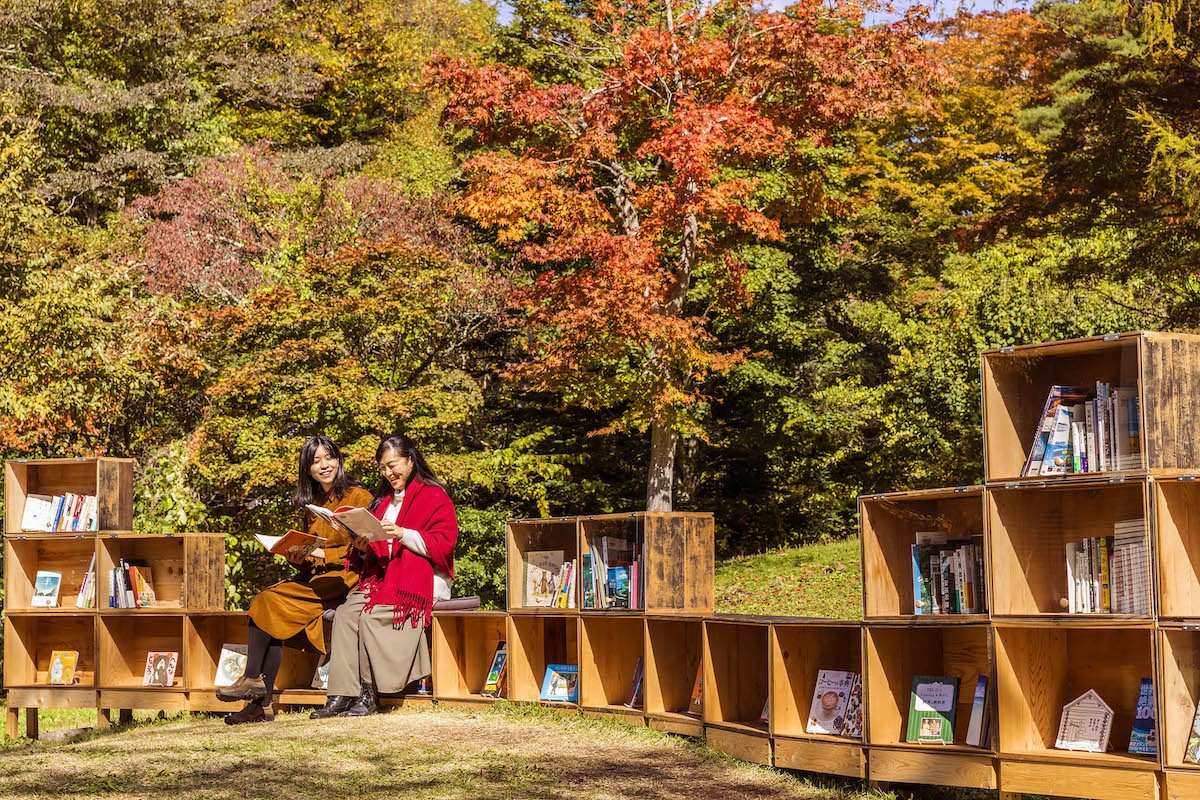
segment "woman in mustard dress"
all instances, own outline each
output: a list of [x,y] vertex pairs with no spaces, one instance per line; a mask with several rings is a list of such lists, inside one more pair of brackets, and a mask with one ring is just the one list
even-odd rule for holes
[[338,607],[357,583],[358,575],[346,570],[344,564],[350,544],[348,537],[305,507],[312,503],[333,510],[343,507],[366,507],[372,499],[372,493],[346,475],[340,450],[328,437],[316,436],[306,441],[300,453],[298,482],[293,504],[304,513],[304,531],[326,538],[323,558],[288,558],[300,569],[294,577],[271,586],[259,593],[250,603],[247,659],[244,674],[231,686],[217,689],[217,697],[224,701],[246,700],[245,708],[225,718],[228,725],[274,720],[272,701],[275,680],[281,663],[283,645],[325,653],[327,649],[322,618],[324,610]]

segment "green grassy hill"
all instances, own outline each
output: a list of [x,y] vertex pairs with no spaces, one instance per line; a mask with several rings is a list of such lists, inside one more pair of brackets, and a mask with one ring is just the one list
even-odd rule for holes
[[715,573],[716,611],[722,613],[764,614],[854,619],[862,618],[861,563],[859,543],[856,538],[719,561]]

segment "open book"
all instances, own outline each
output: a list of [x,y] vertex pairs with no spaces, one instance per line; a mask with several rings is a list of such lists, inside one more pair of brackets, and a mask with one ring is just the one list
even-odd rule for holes
[[351,536],[361,537],[371,541],[385,541],[390,538],[379,521],[371,512],[364,508],[342,507],[335,511],[309,503],[307,509],[325,519],[335,526],[341,528]]
[[255,538],[271,553],[285,556],[292,555],[296,557],[303,557],[312,556],[316,558],[324,558],[323,544],[328,540],[324,538],[293,529],[282,536],[273,536],[262,534],[255,534]]

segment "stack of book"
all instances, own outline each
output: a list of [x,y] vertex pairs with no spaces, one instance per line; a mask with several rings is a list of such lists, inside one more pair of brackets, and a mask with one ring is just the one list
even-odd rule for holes
[[1079,542],[1066,543],[1067,594],[1064,604],[1069,613],[1090,613],[1149,614],[1149,600],[1145,520],[1141,518],[1115,522],[1113,536],[1092,537]]
[[50,532],[97,531],[98,519],[98,505],[96,496],[67,493],[68,494],[55,496],[31,494],[26,497],[21,526],[22,531]]
[[117,567],[110,572],[109,608],[133,608],[152,607],[156,605],[156,598],[151,581],[151,571],[148,565],[141,564],[133,564],[121,558]]
[[575,560],[566,561],[563,550],[553,551],[530,551],[525,554],[524,567],[524,607],[576,608],[574,591],[577,570]]
[[1137,387],[1113,387],[1105,382],[1098,381],[1094,390],[1088,387],[1052,386],[1029,453],[1022,472],[1023,476],[1076,474],[1138,469],[1141,465],[1140,429],[1141,423]]
[[982,545],[973,541],[971,535],[940,532],[916,532],[916,543],[911,546],[914,607],[914,614],[967,614],[986,613],[986,601]]
[[639,542],[633,540],[599,535],[593,542],[591,550],[582,557],[584,581],[584,609],[639,609],[644,607],[644,597],[640,566],[641,562]]
[[89,566],[76,599],[76,608],[94,608],[96,605],[96,585],[95,554],[93,553]]

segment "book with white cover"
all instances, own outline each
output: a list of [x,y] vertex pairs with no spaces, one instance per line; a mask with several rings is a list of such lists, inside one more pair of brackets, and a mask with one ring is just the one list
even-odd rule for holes
[[42,532],[50,532],[52,528],[54,500],[51,496],[39,494],[31,494],[26,497],[21,526],[21,531]]
[[841,735],[844,727],[844,715],[856,677],[856,673],[836,670],[820,670],[818,673],[806,728],[806,732],[812,734]]
[[30,601],[30,607],[57,607],[62,574],[58,572],[39,570],[36,575],[33,595]]
[[1056,749],[1103,753],[1107,750],[1114,714],[1112,708],[1093,690],[1089,690],[1082,695],[1069,703],[1064,707],[1055,744]]

